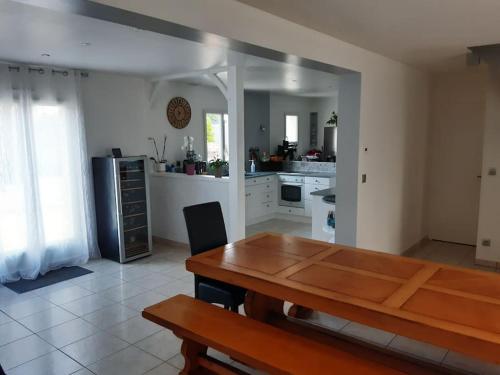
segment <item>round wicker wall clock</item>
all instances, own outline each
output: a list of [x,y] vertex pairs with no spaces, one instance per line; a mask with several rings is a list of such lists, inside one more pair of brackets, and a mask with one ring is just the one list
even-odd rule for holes
[[178,129],[185,128],[189,124],[191,117],[191,109],[190,105],[187,100],[181,97],[175,97],[170,100],[167,106],[166,112],[168,120],[172,126]]

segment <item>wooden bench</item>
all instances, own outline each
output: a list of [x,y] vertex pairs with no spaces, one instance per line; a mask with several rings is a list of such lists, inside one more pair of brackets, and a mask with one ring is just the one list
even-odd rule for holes
[[337,345],[328,345],[237,314],[184,295],[178,295],[160,303],[146,308],[142,313],[143,317],[173,331],[175,335],[183,339],[182,350],[186,365],[180,374],[245,374],[241,371],[206,355],[209,347],[226,354],[238,361],[270,374],[367,374],[382,374],[386,375],[405,374],[440,374],[439,369],[430,369],[362,347],[346,343],[345,347]]

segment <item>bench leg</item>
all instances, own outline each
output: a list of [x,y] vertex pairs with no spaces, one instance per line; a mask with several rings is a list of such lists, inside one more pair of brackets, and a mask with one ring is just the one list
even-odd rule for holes
[[181,348],[181,352],[184,358],[185,362],[184,368],[180,373],[180,375],[187,375],[196,374],[199,369],[199,363],[198,358],[203,355],[206,355],[207,351],[207,347],[193,341],[184,338]]
[[280,317],[285,318],[284,311],[284,301],[271,297],[252,291],[247,291],[245,298],[244,308],[246,316],[256,320],[263,321],[267,321],[271,317],[275,318]]

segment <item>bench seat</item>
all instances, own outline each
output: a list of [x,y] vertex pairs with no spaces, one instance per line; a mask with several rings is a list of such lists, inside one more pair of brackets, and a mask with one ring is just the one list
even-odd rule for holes
[[[369,359],[360,354],[347,351],[284,330],[276,327],[220,308],[184,295],[179,295],[147,308],[142,313],[143,317],[173,331],[175,335],[184,339],[182,350],[185,360],[185,367],[181,374],[217,373],[222,374],[242,374],[238,370],[206,356],[207,347],[220,351],[241,362],[270,374],[306,374],[310,375],[341,374],[391,375],[410,374],[434,374],[439,373],[427,369],[415,370],[415,366],[400,368],[391,367],[381,361],[373,360],[373,354]],[[413,371],[407,371],[408,367]]]

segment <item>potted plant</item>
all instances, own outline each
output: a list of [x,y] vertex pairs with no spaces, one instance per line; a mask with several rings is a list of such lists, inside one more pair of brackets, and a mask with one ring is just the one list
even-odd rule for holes
[[185,164],[185,170],[187,175],[194,175],[195,173],[195,164],[196,162],[194,158],[190,157],[191,158],[186,159]]
[[332,111],[332,113],[330,119],[325,123],[328,125],[332,125],[333,127],[337,127],[338,120],[338,116],[335,111]]
[[221,178],[222,176],[222,172],[224,167],[228,166],[228,162],[220,159],[221,158],[219,158],[209,161],[209,167],[215,171],[214,176],[217,178]]
[[156,159],[155,157],[150,157],[150,161],[151,159],[155,164],[155,170],[158,172],[164,172],[166,171],[167,161],[165,158],[166,144],[167,137],[165,134],[164,138],[163,147],[162,153],[160,158],[155,138],[151,137],[148,138],[148,140],[152,141],[153,147],[156,155]]

